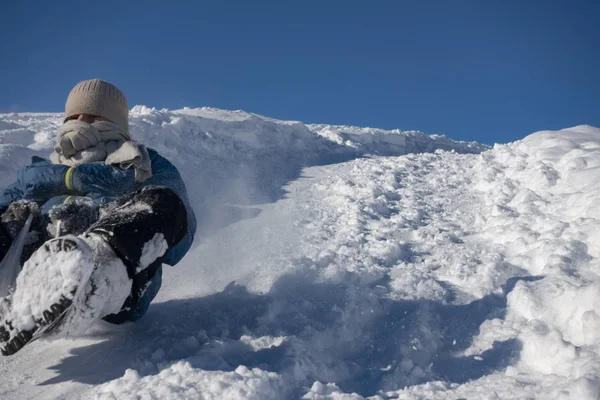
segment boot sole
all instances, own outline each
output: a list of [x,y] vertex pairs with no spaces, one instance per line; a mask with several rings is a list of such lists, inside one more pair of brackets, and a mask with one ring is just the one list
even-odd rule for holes
[[[14,308],[17,293],[20,285],[25,289],[32,286],[39,279],[46,279],[44,274],[35,271],[45,271],[48,265],[45,261],[48,256],[57,251],[68,253],[83,249],[78,244],[79,240],[75,238],[61,238],[45,244],[36,257],[36,252],[24,267],[22,273],[28,268],[28,273],[19,281],[18,277],[16,292],[11,297],[12,304],[8,307],[7,314],[2,316],[3,321],[0,325],[0,353],[5,356],[13,355],[26,345],[59,327],[66,318],[75,298],[80,295],[80,291],[89,277],[84,274],[79,276],[84,280],[75,285],[73,280],[67,292],[63,292],[53,304],[48,304],[46,309],[33,315],[33,328],[28,330],[19,330],[12,321],[19,316],[12,314],[16,312]],[[49,276],[50,282],[57,282],[56,290],[60,290],[62,278],[60,276],[63,263],[86,261],[81,258],[70,261],[64,259],[57,264],[49,264],[56,266],[60,264],[60,268],[56,267],[52,270],[54,274]],[[21,310],[27,303],[28,299],[26,291],[19,294]],[[81,268],[86,264],[69,264],[73,266],[81,265]]]
[[4,326],[0,326],[0,341],[7,343],[0,349],[0,353],[4,356],[14,355],[26,345],[38,339],[46,333],[49,333],[57,327],[64,319],[72,304],[72,300],[63,297],[59,303],[51,306],[51,309],[43,312],[43,319],[36,320],[36,327],[30,330],[19,331],[11,340],[9,330],[6,330],[6,326],[11,327],[11,323],[5,321]]

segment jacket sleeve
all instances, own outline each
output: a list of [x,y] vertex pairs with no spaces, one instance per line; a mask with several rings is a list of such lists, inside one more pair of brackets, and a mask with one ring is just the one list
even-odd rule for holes
[[34,156],[29,166],[18,168],[17,175],[17,181],[5,188],[0,196],[0,213],[4,212],[12,202],[25,199],[40,202],[47,200],[56,195],[68,192],[65,184],[64,177],[67,167],[60,165],[55,165],[40,157]]
[[152,161],[152,170],[153,176],[144,182],[143,186],[159,185],[168,187],[175,192],[185,205],[188,223],[188,230],[183,239],[167,252],[163,261],[165,263],[172,266],[178,263],[184,256],[191,247],[196,231],[196,218],[189,201],[185,184],[179,172],[175,166],[152,149],[148,149],[150,157]]
[[73,199],[83,196],[90,199],[98,206],[108,203],[127,193],[136,189],[133,170],[125,170],[101,163],[92,163],[76,166],[78,167],[65,167],[65,171],[61,177],[60,185],[64,187],[61,193],[46,200],[43,205],[42,210],[45,213],[49,212],[53,207],[63,204],[66,199]]
[[65,184],[65,174],[69,168],[65,165],[53,164],[47,160],[37,157],[33,157],[30,165],[25,167],[19,168],[17,175],[17,180],[23,192],[21,198],[38,202],[43,202],[55,196],[65,194],[71,194]]
[[96,199],[106,198],[110,200],[135,190],[139,187],[135,182],[135,173],[133,168],[123,169],[102,163],[91,163],[79,165],[68,170],[66,176],[67,187],[75,191],[79,194],[90,195]]
[[6,187],[0,196],[0,215],[4,212],[12,202],[22,199],[23,195],[23,191],[22,186],[19,182],[16,182]]

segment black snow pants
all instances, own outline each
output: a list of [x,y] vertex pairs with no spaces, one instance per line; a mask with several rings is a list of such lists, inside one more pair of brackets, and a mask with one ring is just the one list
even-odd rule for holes
[[100,219],[88,229],[88,232],[100,235],[105,239],[125,265],[129,277],[133,282],[130,294],[119,313],[110,315],[104,318],[106,321],[117,324],[132,320],[132,316],[136,315],[138,303],[159,268],[161,268],[164,255],[155,260],[145,268],[140,268],[143,247],[158,233],[163,235],[169,249],[173,248],[187,233],[187,212],[183,202],[171,189],[161,186],[148,186],[123,197],[110,204],[106,210],[101,211]]
[[[178,243],[187,233],[187,212],[183,202],[172,190],[164,186],[147,186],[117,199],[101,209],[98,220],[89,227],[86,232],[100,235],[112,248],[126,266],[128,275],[132,282],[131,291],[119,313],[110,315],[104,318],[106,321],[117,324],[132,320],[132,316],[137,314],[139,302],[150,282],[161,267],[164,255],[155,260],[145,268],[140,268],[140,263],[144,246],[153,239],[157,233],[161,233],[170,249]],[[0,259],[4,257],[12,241],[11,236],[0,226]],[[42,240],[36,244],[34,249],[24,249],[29,255],[44,242]],[[60,232],[66,234],[72,232]]]

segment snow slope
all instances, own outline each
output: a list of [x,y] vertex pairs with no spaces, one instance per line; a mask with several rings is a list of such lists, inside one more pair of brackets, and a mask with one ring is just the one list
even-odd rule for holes
[[[200,224],[195,247],[178,266],[165,270],[163,288],[146,316],[138,323],[115,327],[100,323],[87,335],[72,341],[36,342],[13,357],[0,359],[0,398],[185,399],[597,399],[600,395],[600,296],[599,265],[600,129],[584,126],[556,132],[538,132],[518,142],[491,148],[418,133],[279,121],[244,112],[210,109],[156,110],[137,105],[131,112],[132,134],[176,163],[186,180]],[[0,186],[10,183],[18,165],[26,163],[32,154],[48,155],[61,116],[55,114],[0,114]]]

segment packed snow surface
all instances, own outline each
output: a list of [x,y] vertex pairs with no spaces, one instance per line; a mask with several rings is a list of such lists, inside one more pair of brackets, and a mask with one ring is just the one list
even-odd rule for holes
[[[600,129],[587,126],[535,133],[520,141],[491,148],[418,133],[342,126],[312,125],[271,119],[245,112],[210,109],[157,110],[137,105],[131,112],[132,136],[170,159],[183,173],[199,222],[195,246],[178,266],[164,269],[162,289],[147,315],[137,323],[118,326],[99,323],[87,334],[73,340],[37,341],[12,357],[0,359],[0,398],[167,399],[599,399],[600,391]],[[0,118],[0,185],[7,185],[32,155],[49,155],[60,119],[59,114],[4,114]],[[164,251],[158,238],[148,245],[148,255]]]

